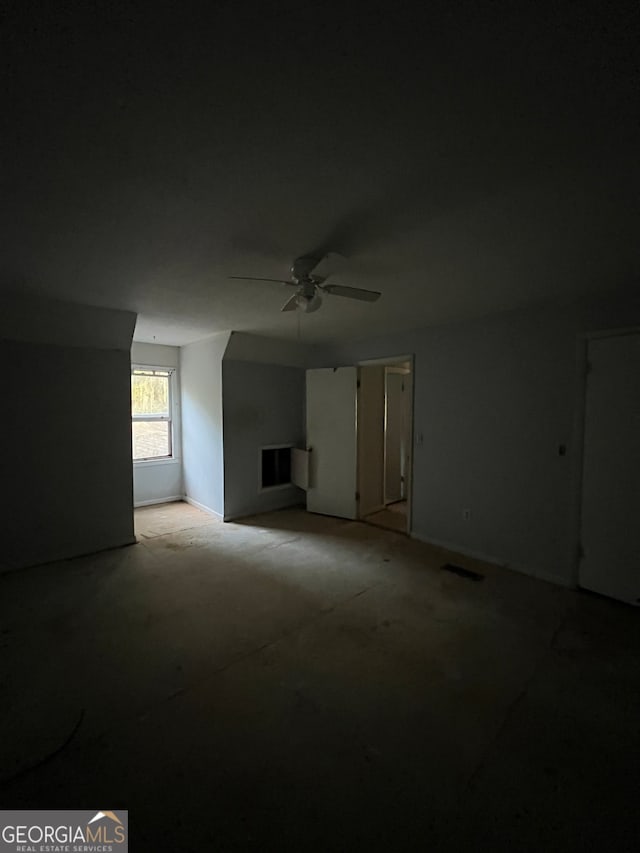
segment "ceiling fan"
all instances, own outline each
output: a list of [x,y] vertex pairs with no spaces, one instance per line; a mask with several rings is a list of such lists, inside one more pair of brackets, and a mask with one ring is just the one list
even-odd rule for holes
[[298,309],[306,313],[314,312],[321,306],[323,294],[327,294],[370,302],[374,302],[381,296],[380,292],[335,284],[325,284],[327,276],[313,275],[313,271],[325,257],[303,256],[294,260],[290,269],[291,275],[290,280],[239,276],[229,276],[230,279],[240,280],[273,282],[295,287],[296,291],[282,307],[282,311],[292,311]]

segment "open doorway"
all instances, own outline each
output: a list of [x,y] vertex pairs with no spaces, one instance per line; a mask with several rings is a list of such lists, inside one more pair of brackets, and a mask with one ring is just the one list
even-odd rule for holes
[[413,400],[412,359],[407,356],[380,361],[361,363],[359,373],[357,432],[358,446],[358,517],[365,522],[399,532],[408,533],[410,529],[410,511],[412,452],[412,404]]

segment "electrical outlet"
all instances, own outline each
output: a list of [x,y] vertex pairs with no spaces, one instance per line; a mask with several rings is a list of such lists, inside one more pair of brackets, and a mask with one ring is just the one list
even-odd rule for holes
[[471,511],[468,507],[462,510],[462,512],[463,520],[468,521],[470,520],[471,516]]

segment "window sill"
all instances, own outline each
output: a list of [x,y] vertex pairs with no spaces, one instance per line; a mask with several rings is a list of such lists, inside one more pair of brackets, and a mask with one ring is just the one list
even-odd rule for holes
[[181,459],[174,457],[169,458],[156,459],[140,460],[133,460],[134,467],[145,467],[163,465],[169,465],[176,464],[180,463]]

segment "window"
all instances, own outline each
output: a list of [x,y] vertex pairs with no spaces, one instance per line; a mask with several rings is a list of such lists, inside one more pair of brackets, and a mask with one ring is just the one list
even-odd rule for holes
[[132,450],[134,462],[141,461],[171,459],[173,455],[172,390],[172,370],[167,368],[132,367],[131,376],[132,406]]
[[277,447],[267,448],[263,448],[261,452],[261,481],[263,489],[291,484],[291,445]]

